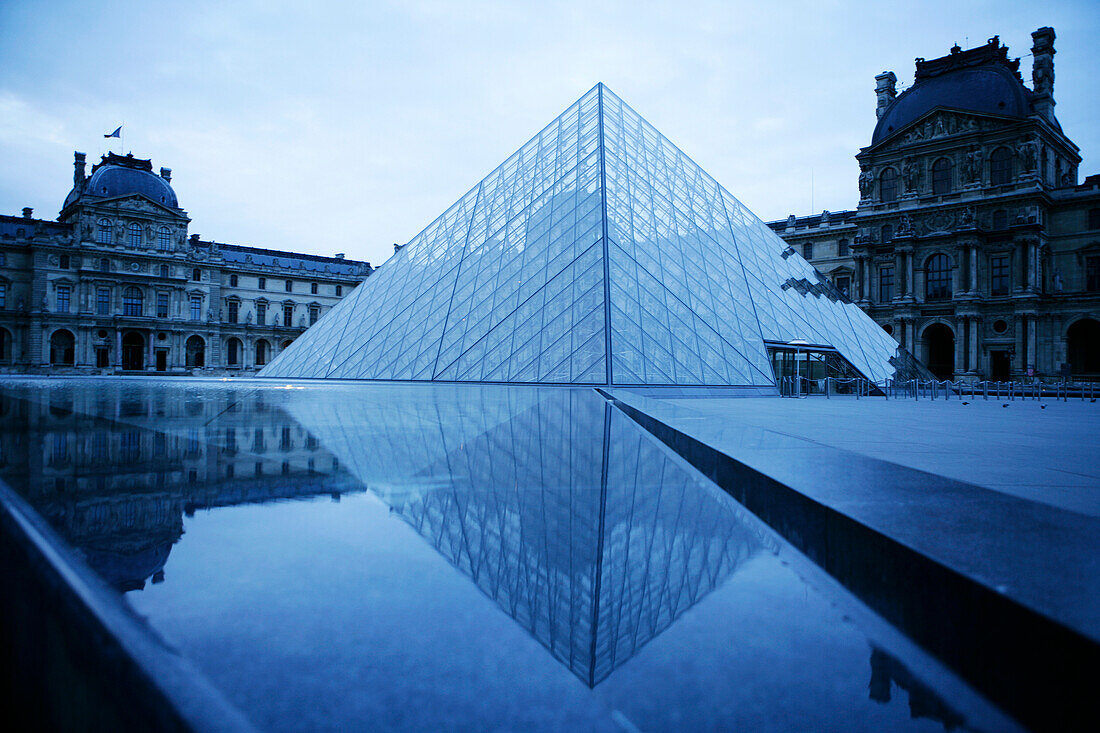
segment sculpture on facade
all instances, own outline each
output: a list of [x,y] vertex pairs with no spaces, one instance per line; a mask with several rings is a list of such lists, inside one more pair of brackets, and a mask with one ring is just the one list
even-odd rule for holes
[[864,168],[860,173],[858,181],[859,189],[862,199],[869,199],[872,197],[875,177],[873,171],[868,168]]
[[982,169],[983,155],[980,149],[974,148],[967,153],[962,167],[966,183],[976,183],[981,181]]
[[911,159],[906,159],[903,168],[903,175],[906,182],[906,191],[917,192],[921,186],[922,176],[922,167],[919,161]]

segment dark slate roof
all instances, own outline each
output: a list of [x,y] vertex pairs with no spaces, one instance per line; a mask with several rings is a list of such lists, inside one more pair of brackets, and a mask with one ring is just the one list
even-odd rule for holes
[[[836,212],[829,212],[829,222],[824,226],[832,226],[848,224],[852,222],[857,212],[854,209]],[[795,225],[796,230],[803,230],[822,226],[822,214],[796,218]],[[776,232],[784,232],[787,227],[788,218],[767,222],[768,226]]]
[[46,233],[64,233],[72,230],[72,225],[37,219],[30,219],[18,216],[0,215],[0,236],[7,237],[16,237],[20,229],[24,229],[24,235],[29,237],[33,235],[36,229]]
[[[226,262],[272,267],[289,271],[313,272],[325,274],[348,276],[358,276],[370,271],[370,263],[345,259],[226,244],[217,243],[218,251]],[[209,249],[215,242],[199,241],[191,241],[192,246]]]
[[876,126],[871,143],[876,144],[938,107],[1021,118],[1026,117],[1030,109],[1027,90],[1005,69],[993,66],[979,68],[965,69],[916,84],[897,98],[888,108]]
[[131,156],[121,156],[108,153],[94,168],[82,191],[78,191],[74,188],[68,195],[62,209],[75,202],[81,194],[97,197],[116,197],[134,194],[140,194],[154,202],[170,208],[179,208],[175,192],[166,180],[153,172],[150,160],[138,159]]

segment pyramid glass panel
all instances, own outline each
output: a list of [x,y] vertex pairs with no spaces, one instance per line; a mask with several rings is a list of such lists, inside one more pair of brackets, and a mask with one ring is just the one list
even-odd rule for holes
[[897,343],[701,168],[613,93],[598,84],[403,247],[382,267],[260,372],[261,377],[662,386],[775,386],[767,344],[798,342],[834,348],[858,371],[877,381],[893,375]]

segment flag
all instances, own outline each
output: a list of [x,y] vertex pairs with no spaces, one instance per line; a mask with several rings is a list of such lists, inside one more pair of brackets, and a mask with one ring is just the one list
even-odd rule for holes
[[121,126],[118,126],[112,133],[108,134],[104,134],[104,138],[120,138]]

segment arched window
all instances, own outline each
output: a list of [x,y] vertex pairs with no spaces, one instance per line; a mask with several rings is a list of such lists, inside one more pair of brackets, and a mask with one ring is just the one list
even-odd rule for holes
[[132,286],[125,289],[123,293],[123,316],[141,316],[143,308],[143,294],[140,288]]
[[129,246],[140,246],[142,242],[142,229],[140,224],[135,222],[128,225],[129,241]]
[[201,336],[193,335],[186,340],[186,366],[193,368],[200,368],[205,366],[205,343]]
[[262,366],[266,364],[269,352],[269,345],[267,341],[262,338],[255,343],[255,366]]
[[101,244],[111,244],[113,240],[111,224],[109,220],[105,218],[98,220],[97,242]]
[[158,229],[158,248],[162,250],[168,250],[171,248],[170,237],[170,231],[168,227],[163,226]]
[[239,339],[235,338],[229,338],[227,346],[227,366],[239,366],[241,357],[241,343]]
[[61,329],[52,334],[50,338],[50,363],[53,365],[73,365],[75,362],[75,339],[73,335],[69,330]]
[[936,160],[932,167],[932,191],[934,195],[942,195],[950,192],[951,188],[952,165],[950,160],[946,158],[941,158]]
[[1011,181],[1012,175],[1012,154],[1006,147],[1000,147],[995,150],[990,157],[990,181],[991,185],[1002,185],[1007,184]]
[[998,231],[1007,229],[1008,225],[1008,221],[1007,212],[1002,209],[994,211],[992,218],[992,229]]
[[936,254],[929,259],[926,265],[926,300],[949,299],[952,293],[951,272],[951,264],[946,254]]
[[881,231],[882,242],[885,243],[891,242],[893,238],[893,228],[891,224],[886,224],[882,226]]
[[891,202],[896,200],[898,195],[897,178],[897,173],[895,169],[891,168],[884,168],[881,174],[880,181],[880,197],[883,202]]

